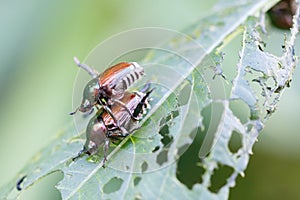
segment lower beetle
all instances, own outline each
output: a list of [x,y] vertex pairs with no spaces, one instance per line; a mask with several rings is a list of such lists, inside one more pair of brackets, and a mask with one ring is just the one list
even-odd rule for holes
[[[84,154],[93,155],[99,152],[99,147],[103,145],[103,149],[104,157],[103,166],[107,160],[107,151],[109,147],[111,141],[113,142],[117,140],[120,140],[128,135],[137,129],[138,122],[145,113],[146,115],[146,109],[150,107],[148,102],[149,96],[153,89],[149,90],[149,84],[147,84],[141,91],[132,93],[133,92],[125,92],[123,97],[121,100],[131,112],[131,115],[124,107],[117,104],[113,104],[111,108],[112,113],[119,122],[119,126],[115,126],[114,120],[111,116],[105,109],[101,109],[90,121],[87,127],[86,132],[86,140],[85,144],[83,148],[73,160],[74,161],[82,155]],[[131,117],[133,114],[134,118]]]

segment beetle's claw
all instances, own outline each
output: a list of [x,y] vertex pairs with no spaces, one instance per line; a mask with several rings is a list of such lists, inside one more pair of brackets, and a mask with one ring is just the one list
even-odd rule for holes
[[92,114],[94,110],[94,108],[91,108],[91,110],[83,114],[84,119],[85,118]]
[[106,154],[105,156],[104,154],[103,163],[102,167],[105,168],[105,164],[108,160]]
[[21,185],[24,181],[27,176],[26,175],[24,176],[20,179],[18,181],[16,184],[16,187],[18,191],[21,191],[22,189]]
[[140,119],[140,117],[132,115],[131,114],[131,119],[137,121],[141,120]]
[[74,162],[84,154],[88,154],[89,153],[85,150],[83,149],[79,151],[77,155],[78,156],[73,157],[72,160]]
[[75,111],[69,113],[69,115],[73,115],[76,114],[79,109],[79,107],[75,109]]
[[72,159],[73,163],[74,162],[81,156],[78,155],[74,157]]

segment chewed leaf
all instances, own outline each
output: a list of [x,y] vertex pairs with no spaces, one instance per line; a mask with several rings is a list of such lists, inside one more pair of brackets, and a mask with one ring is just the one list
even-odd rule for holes
[[[286,39],[284,51],[282,57],[277,57],[260,49],[261,42],[258,24],[259,19],[251,17],[268,6],[277,2],[268,0],[256,1],[244,0],[234,2],[224,1],[214,10],[213,14],[198,21],[180,33],[176,34],[164,44],[147,52],[146,56],[138,62],[145,68],[148,79],[152,82],[151,87],[156,88],[152,94],[151,108],[139,124],[141,128],[109,150],[107,166],[103,169],[103,161],[90,162],[89,158],[85,156],[73,162],[72,158],[81,150],[84,140],[85,119],[79,119],[77,127],[80,131],[78,136],[73,126],[69,125],[29,162],[15,179],[5,187],[0,189],[0,199],[16,199],[29,187],[43,177],[57,171],[63,171],[64,179],[58,183],[57,188],[61,193],[62,199],[214,199],[228,199],[230,187],[234,187],[236,178],[239,174],[243,175],[249,161],[253,146],[264,125],[265,120],[275,109],[284,88],[289,85],[296,62],[293,47],[295,39],[299,26],[296,21],[290,37]],[[219,52],[223,42],[229,38],[242,24],[244,28],[243,39],[239,62],[237,66],[237,75],[232,83],[230,98],[220,98],[211,88],[211,82],[216,79],[226,82],[226,75],[222,70],[221,65],[226,56]],[[204,140],[197,144],[200,150],[197,154],[197,167],[202,167],[204,173],[199,175],[203,179],[191,187],[187,187],[185,183],[177,178],[177,165],[179,158],[187,151],[191,144],[199,141],[196,133],[204,130],[212,140]],[[203,109],[218,103],[223,109],[215,131],[209,136],[209,128],[204,125]],[[213,174],[222,166],[226,166],[232,170],[224,184],[216,190],[211,189]],[[241,101],[249,108],[251,115],[246,121],[242,121],[230,108],[230,104],[236,101]],[[234,152],[230,151],[229,144],[234,132],[238,133],[241,137],[242,145]],[[253,84],[259,84],[261,91],[257,92],[253,88]],[[268,84],[271,78],[275,84]],[[297,17],[299,22],[299,11]]]
[[[240,173],[243,176],[249,161],[250,156],[252,153],[252,148],[257,139],[259,132],[263,129],[265,120],[272,112],[268,109],[271,107],[276,107],[283,89],[289,85],[296,65],[296,57],[294,53],[294,40],[299,28],[299,24],[295,21],[300,17],[298,10],[295,20],[294,28],[292,29],[290,38],[285,41],[285,47],[282,57],[277,57],[267,52],[263,52],[260,48],[261,40],[259,35],[257,23],[255,18],[248,18],[243,35],[243,47],[240,53],[240,61],[237,67],[238,72],[232,87],[230,100],[221,101],[224,108],[222,119],[219,123],[216,134],[214,146],[211,150],[210,155],[204,159],[204,166],[208,169],[203,176],[204,183],[208,188],[211,183],[211,177],[218,166],[229,166],[235,170],[228,179],[225,185],[219,190],[219,194],[225,190],[229,193],[229,188],[234,186],[236,178]],[[251,115],[247,122],[242,123],[238,117],[236,117],[229,107],[229,103],[237,100],[241,100],[250,108]],[[235,153],[230,151],[229,147],[229,143],[235,130],[241,135],[242,145]],[[258,82],[263,92],[262,98],[257,98],[262,94],[251,87]],[[268,79],[272,79],[276,82],[273,86],[267,83]],[[250,73],[252,81],[245,78]],[[258,74],[254,72],[260,72]]]

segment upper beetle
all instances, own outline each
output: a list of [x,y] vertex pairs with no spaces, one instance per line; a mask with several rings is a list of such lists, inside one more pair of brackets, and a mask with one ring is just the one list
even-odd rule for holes
[[114,117],[110,108],[112,104],[116,103],[123,107],[129,114],[130,111],[124,104],[120,99],[124,96],[124,92],[133,84],[139,80],[144,74],[144,70],[138,63],[134,62],[125,62],[119,63],[107,69],[101,74],[94,70],[90,67],[84,64],[81,64],[77,58],[74,58],[76,64],[80,67],[87,71],[93,78],[84,88],[83,97],[81,104],[74,112],[70,113],[71,115],[75,114],[78,110],[82,112],[92,112],[94,106],[103,106],[105,110],[109,113],[114,120],[117,126],[119,126],[117,121],[115,117]]

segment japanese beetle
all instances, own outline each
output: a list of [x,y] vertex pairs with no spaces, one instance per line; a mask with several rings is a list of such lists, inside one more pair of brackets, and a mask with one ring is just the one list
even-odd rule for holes
[[293,20],[293,16],[296,12],[297,5],[295,0],[283,0],[279,2],[267,12],[269,15],[273,24],[274,25],[279,28],[282,29],[288,29],[292,27],[293,23],[292,18]]
[[[114,142],[123,138],[127,136],[135,130],[137,129],[138,122],[145,113],[146,109],[149,108],[148,100],[150,93],[154,90],[149,90],[149,83],[141,91],[132,93],[133,92],[125,92],[121,100],[131,112],[131,114],[122,106],[118,104],[112,104],[111,109],[112,113],[118,122],[120,126],[116,126],[112,117],[105,109],[101,109],[90,121],[87,127],[86,132],[86,141],[83,148],[73,160],[74,161],[79,157],[84,154],[92,155],[97,153],[99,151],[99,147],[103,145],[104,163],[107,159],[107,151],[109,147],[111,141]],[[133,116],[134,118],[130,117]]]
[[[101,74],[97,72],[90,67],[84,64],[81,64],[77,58],[74,58],[76,64],[80,67],[87,71],[93,78],[84,88],[83,97],[81,104],[74,112],[70,113],[71,115],[75,114],[78,110],[82,112],[86,112],[90,111],[90,114],[93,110],[93,107],[96,106],[99,111],[99,106],[103,107],[111,116],[118,127],[119,127],[119,123],[116,119],[112,112],[110,106],[116,103],[125,108],[125,109],[130,115],[131,111],[124,104],[120,99],[124,96],[125,91],[133,84],[139,80],[144,74],[144,70],[138,63],[134,62],[123,62],[115,65],[107,69]],[[135,117],[131,115],[131,117]]]

